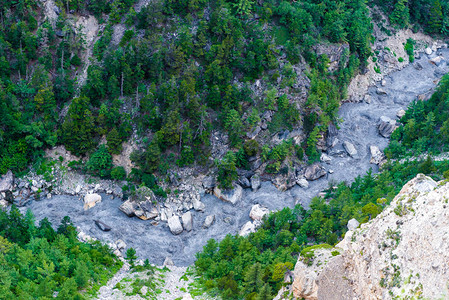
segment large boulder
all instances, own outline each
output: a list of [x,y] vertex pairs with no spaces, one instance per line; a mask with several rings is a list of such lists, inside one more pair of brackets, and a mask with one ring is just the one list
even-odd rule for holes
[[128,200],[124,202],[119,206],[119,209],[129,217],[130,217],[134,216],[134,212],[135,208],[134,207],[134,203],[130,200]]
[[92,194],[86,194],[84,198],[84,210],[87,210],[93,207],[102,200],[101,195],[94,193]]
[[145,187],[141,187],[126,201],[120,205],[119,209],[123,212],[129,217],[135,216],[143,220],[148,220],[156,218],[159,214],[159,208],[158,210],[157,200],[153,192],[149,188]]
[[302,178],[298,178],[296,182],[297,184],[298,185],[303,188],[306,189],[309,187],[309,183],[305,178],[301,177]]
[[12,190],[14,183],[14,176],[11,170],[9,170],[6,174],[1,177],[0,182],[0,192],[3,192]]
[[188,231],[189,233],[193,228],[193,220],[192,213],[189,211],[185,213],[181,217],[184,230]]
[[236,184],[233,184],[233,189],[229,190],[221,190],[220,188],[216,187],[214,189],[214,195],[218,198],[226,202],[228,202],[234,205],[235,204],[241,199],[243,193],[243,189],[240,185]]
[[208,228],[214,223],[215,219],[215,215],[208,215],[205,220],[203,224],[203,228]]
[[272,183],[276,186],[277,189],[283,192],[293,187],[296,183],[296,178],[294,170],[289,170],[287,174],[281,174],[272,179]]
[[371,155],[370,163],[379,165],[380,164],[385,160],[385,156],[384,155],[377,146],[372,145],[372,146],[369,147]]
[[357,154],[358,153],[354,145],[348,141],[344,141],[343,146],[346,151],[351,157],[355,157]]
[[405,111],[404,109],[401,109],[397,111],[396,116],[400,119],[404,116],[406,112]]
[[312,181],[316,180],[326,175],[327,173],[326,171],[320,164],[316,163],[307,167],[304,175],[307,180]]
[[392,120],[391,118],[384,116],[383,115],[380,119],[379,125],[378,126],[379,134],[386,138],[389,138],[393,132],[397,127],[396,124],[396,120]]
[[263,217],[271,211],[267,210],[269,209],[258,204],[252,206],[249,216],[252,220],[258,220],[258,221],[262,220]]
[[180,220],[178,216],[173,216],[168,219],[168,225],[170,230],[172,234],[177,235],[183,232],[183,228],[180,221]]
[[243,225],[239,232],[239,235],[242,236],[246,236],[256,231],[256,227],[254,223],[250,221],[249,221]]
[[111,230],[112,228],[108,225],[103,222],[98,220],[94,220],[95,223],[99,229],[106,232]]
[[332,158],[326,154],[324,153],[322,153],[320,157],[320,161],[326,163],[330,164],[329,163],[331,162]]

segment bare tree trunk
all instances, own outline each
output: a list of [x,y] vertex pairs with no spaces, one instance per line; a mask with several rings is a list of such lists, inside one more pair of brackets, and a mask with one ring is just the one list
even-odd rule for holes
[[124,76],[123,72],[122,70],[121,77],[121,97],[123,97],[123,90]]

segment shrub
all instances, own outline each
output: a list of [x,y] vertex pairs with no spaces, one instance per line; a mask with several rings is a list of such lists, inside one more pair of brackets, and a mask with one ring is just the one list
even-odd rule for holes
[[112,158],[110,154],[104,145],[101,145],[96,152],[92,154],[89,160],[86,164],[86,168],[88,172],[94,175],[102,178],[106,178],[110,176],[112,165]]
[[246,140],[243,147],[245,152],[247,156],[255,156],[258,152],[260,147],[257,141],[255,140]]
[[117,180],[125,180],[126,178],[126,173],[125,169],[121,166],[116,167],[112,168],[111,173],[111,175],[112,179]]

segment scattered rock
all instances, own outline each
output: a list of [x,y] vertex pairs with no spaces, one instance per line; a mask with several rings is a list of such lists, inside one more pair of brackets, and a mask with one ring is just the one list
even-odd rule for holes
[[119,251],[123,251],[126,247],[127,246],[125,242],[122,240],[120,239],[115,242],[116,246]]
[[431,63],[437,66],[438,67],[442,66],[444,63],[445,65],[445,61],[444,57],[440,56],[438,56],[430,60],[430,64]]
[[249,180],[244,176],[240,176],[237,182],[238,184],[244,188],[250,188],[251,186],[251,184]]
[[240,236],[246,236],[256,231],[256,226],[252,223],[254,222],[249,221],[245,223],[240,230],[239,233]]
[[87,210],[95,206],[97,202],[98,203],[101,202],[102,199],[100,195],[95,193],[93,194],[86,194],[84,198],[84,210]]
[[380,122],[378,126],[379,134],[386,138],[389,138],[393,132],[397,127],[396,124],[396,120],[393,120],[388,117],[384,116],[383,115],[380,119]]
[[174,263],[172,259],[171,258],[167,256],[164,261],[163,264],[164,268],[166,266],[174,266]]
[[103,222],[98,220],[94,220],[95,223],[99,229],[106,232],[111,230],[112,228]]
[[358,228],[358,227],[360,224],[357,220],[353,218],[354,219],[349,220],[347,226],[348,230],[353,231]]
[[203,226],[203,228],[208,228],[214,223],[215,219],[215,215],[208,215],[205,220]]
[[396,115],[399,119],[403,117],[405,114],[406,113],[405,110],[401,109],[396,113]]
[[377,146],[372,145],[368,148],[370,148],[371,157],[370,162],[371,164],[375,164],[377,165],[381,164],[384,160],[385,159],[384,155]]
[[380,95],[384,96],[388,94],[387,93],[384,89],[380,88],[379,87],[376,91],[377,94]]
[[194,198],[195,199],[192,199],[193,208],[197,211],[199,211],[203,212],[205,209],[205,204],[198,199]]
[[344,141],[343,146],[346,151],[351,157],[355,157],[357,154],[358,153],[354,145],[348,141]]
[[316,163],[307,167],[304,175],[307,180],[311,181],[316,180],[326,175],[327,173],[326,171],[320,164]]
[[251,177],[251,188],[253,192],[258,190],[259,189],[261,185],[260,176],[257,174],[256,174]]
[[368,104],[370,104],[372,99],[371,95],[367,94],[364,96],[364,101]]
[[211,191],[215,188],[216,184],[215,178],[211,176],[207,176],[203,178],[202,184],[203,186],[206,191]]
[[226,202],[228,202],[234,205],[235,204],[241,199],[243,192],[243,190],[241,186],[237,184],[233,184],[233,189],[229,190],[221,190],[220,188],[216,187],[214,189],[214,195],[218,198]]
[[254,129],[247,133],[247,137],[250,139],[254,139],[260,132],[263,129],[259,126],[256,126]]
[[183,232],[183,228],[180,221],[180,220],[178,216],[173,216],[168,219],[168,224],[169,228],[172,233],[172,234],[177,235]]
[[3,192],[12,190],[14,183],[14,176],[11,170],[7,170],[9,171],[4,175],[1,177],[0,182],[0,192]]
[[381,86],[386,86],[386,81],[384,78],[381,82]]
[[184,230],[188,231],[189,233],[193,228],[193,220],[192,213],[189,211],[185,213],[181,217]]
[[297,180],[297,184],[301,187],[305,189],[307,189],[309,186],[309,182],[304,178],[300,178],[298,179]]
[[432,49],[429,47],[427,47],[424,51],[427,55],[431,55],[432,53]]
[[328,164],[331,162],[332,158],[326,154],[324,153],[322,153],[320,157],[320,160],[325,163],[329,163]]
[[414,68],[419,71],[423,69],[423,67],[419,62],[415,62],[413,65]]
[[249,216],[252,220],[258,220],[258,221],[262,220],[264,216],[270,212],[269,209],[258,204],[252,206]]

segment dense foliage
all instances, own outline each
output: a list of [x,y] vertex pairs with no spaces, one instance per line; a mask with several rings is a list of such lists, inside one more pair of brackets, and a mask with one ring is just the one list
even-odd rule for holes
[[121,267],[121,263],[108,247],[96,242],[91,244],[79,242],[77,238],[77,233],[67,216],[63,219],[56,232],[46,218],[40,221],[39,226],[35,225],[34,218],[29,210],[24,217],[14,205],[9,213],[0,209],[0,299],[85,299],[81,292],[88,290],[94,292],[102,285]]
[[408,156],[418,156],[426,152],[433,155],[449,150],[449,75],[445,75],[441,80],[438,87],[435,92],[428,101],[415,100],[411,104],[405,114],[400,121],[402,125],[392,133],[390,145],[385,151],[388,157],[393,158],[402,158]]
[[446,0],[397,0],[393,1],[383,0],[371,0],[372,3],[380,6],[389,17],[390,21],[391,22],[401,28],[405,28],[411,26],[417,29],[421,26],[427,33],[442,34],[446,35],[449,34],[449,2]]

